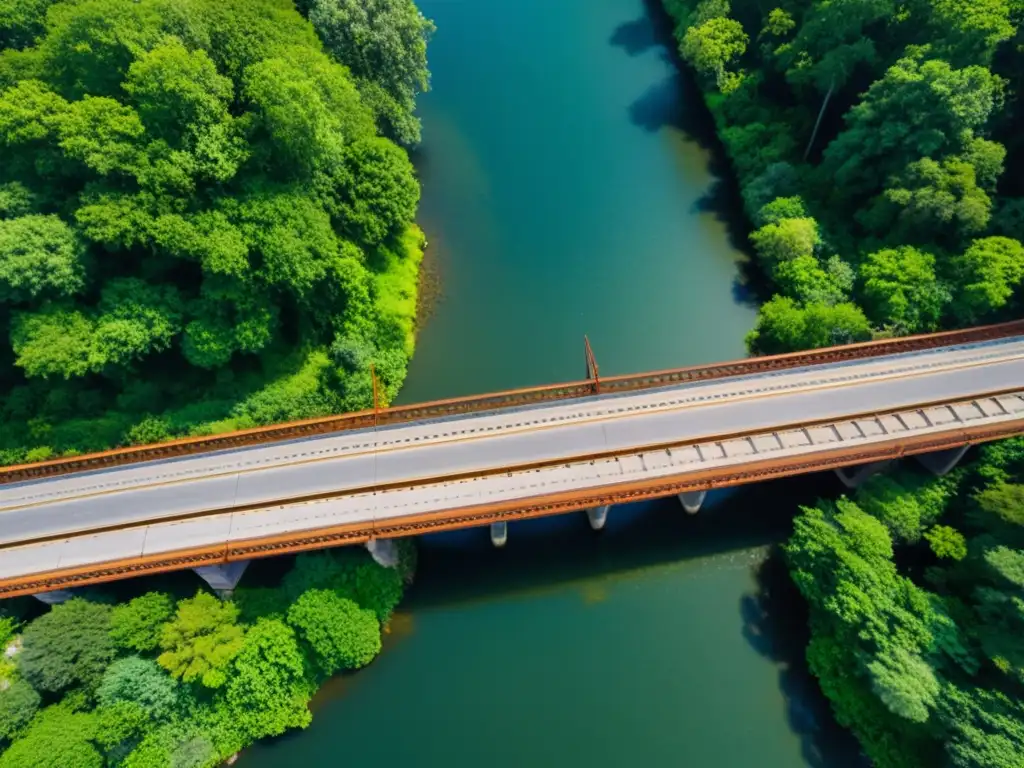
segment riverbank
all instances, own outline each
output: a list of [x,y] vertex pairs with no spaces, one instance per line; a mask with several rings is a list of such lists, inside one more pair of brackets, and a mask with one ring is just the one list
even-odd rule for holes
[[[152,12],[110,0],[89,4],[39,3],[0,32],[0,148],[11,161],[0,169],[0,412],[0,464],[16,464],[196,435],[204,435],[372,407],[371,364],[387,400],[398,394],[412,353],[423,236],[414,222],[421,190],[405,147],[419,135],[414,96],[428,84],[425,45],[433,27],[409,0],[389,3],[389,11],[364,20],[346,14],[343,0],[288,3],[266,0],[192,3],[184,10],[162,5]],[[66,44],[81,52],[65,70]],[[391,34],[402,44],[377,50]],[[137,42],[120,49],[119,34]],[[17,129],[23,119],[38,129]]]
[[[240,760],[240,768],[271,768],[287,761],[318,768],[333,766],[343,745],[349,759],[389,768],[487,764],[495,768],[580,763],[599,768],[638,763],[787,768],[797,765],[845,768],[856,751],[837,729],[801,660],[803,645],[789,631],[804,619],[788,610],[792,592],[779,589],[777,558],[764,556],[789,533],[794,504],[833,491],[832,478],[804,479],[710,496],[700,515],[685,515],[675,498],[613,508],[603,533],[593,533],[582,514],[512,523],[507,546],[495,551],[484,528],[421,537],[418,580],[399,610],[405,624],[374,664],[323,692],[311,728],[254,746]],[[625,373],[742,357],[742,338],[755,320],[754,300],[744,275],[742,211],[731,191],[714,126],[691,77],[679,70],[667,21],[654,0],[525,0],[507,8],[469,0],[422,0],[421,6],[439,25],[431,46],[432,91],[420,100],[425,142],[413,157],[424,188],[419,219],[444,277],[445,297],[421,332],[401,401],[412,402],[575,378],[582,374],[582,335],[588,334],[603,372]],[[530,41],[529,58],[508,40]]]
[[[742,188],[755,253],[778,294],[764,305],[746,343],[754,353],[769,353],[1009,319],[1024,314],[1024,228],[1018,215],[1021,156],[1019,100],[1003,97],[1019,87],[1024,56],[1009,42],[1017,32],[1007,6],[995,7],[986,19],[987,36],[964,48],[967,21],[940,3],[921,3],[898,12],[882,3],[853,16],[839,5],[806,3],[769,10],[746,0],[664,0],[677,22],[676,36],[683,55],[699,73],[705,97]],[[871,479],[847,497],[801,509],[785,551],[791,575],[809,606],[808,662],[840,723],[851,729],[874,765],[884,768],[936,766],[1007,768],[1024,764],[1022,658],[1010,636],[1022,623],[1006,596],[1021,586],[1011,570],[1024,559],[1020,530],[1024,475],[1020,439],[983,447],[975,459],[941,479],[907,467]]]
[[0,691],[0,767],[5,768],[59,768],[113,765],[136,768],[185,764],[205,768],[231,759],[253,742],[311,724],[310,701],[317,689],[344,671],[367,666],[382,649],[382,635],[416,570],[416,552],[411,542],[400,540],[398,568],[383,568],[362,548],[354,547],[253,563],[242,586],[220,599],[206,591],[194,592],[194,576],[187,573],[141,579],[99,589],[83,588],[70,600],[41,613],[29,601],[4,605],[5,610],[29,609],[28,620],[0,619],[0,646],[7,647],[10,635],[19,637],[12,660],[17,674],[4,678]]

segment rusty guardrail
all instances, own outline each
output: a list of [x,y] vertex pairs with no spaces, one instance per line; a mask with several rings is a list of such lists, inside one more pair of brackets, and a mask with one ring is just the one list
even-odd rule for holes
[[975,328],[868,342],[764,357],[636,374],[597,377],[596,364],[587,343],[588,379],[422,403],[367,410],[352,413],[285,423],[210,436],[187,438],[149,445],[124,447],[107,451],[0,468],[0,485],[46,478],[75,472],[104,469],[136,463],[369,428],[582,398],[599,394],[616,394],[716,379],[869,358],[1014,337],[1024,335],[1023,320]]

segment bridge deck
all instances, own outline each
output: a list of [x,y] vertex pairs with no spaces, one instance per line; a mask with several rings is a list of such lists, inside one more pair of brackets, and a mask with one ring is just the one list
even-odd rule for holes
[[[941,444],[963,444],[965,429],[977,440],[1022,430],[1024,407],[1024,338],[1018,338],[624,394],[351,432],[0,486],[0,595],[34,574],[85,571],[98,563],[140,561],[170,567],[170,553],[193,552],[192,559],[223,560],[414,530],[481,523],[497,514],[543,514],[612,500],[675,492],[687,487],[745,481],[738,469],[818,461],[849,463],[892,449],[927,450]],[[898,411],[876,420],[867,414]]]

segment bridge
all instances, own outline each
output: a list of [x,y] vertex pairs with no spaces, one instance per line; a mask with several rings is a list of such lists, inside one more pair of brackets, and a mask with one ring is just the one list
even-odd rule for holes
[[1024,433],[1024,321],[961,331],[887,340],[631,376],[602,377],[587,343],[587,379],[576,382],[417,405],[384,408],[245,431],[0,468],[0,597],[28,594],[59,600],[69,588],[142,574],[193,568],[217,589],[232,589],[249,559],[347,544],[365,544],[381,563],[394,562],[393,538],[488,524],[495,544],[504,544],[509,520],[585,510],[593,528],[601,528],[612,504],[678,494],[687,511],[696,512],[707,490],[813,471],[832,470],[850,487],[893,460],[914,454],[938,474],[949,470],[971,444]]

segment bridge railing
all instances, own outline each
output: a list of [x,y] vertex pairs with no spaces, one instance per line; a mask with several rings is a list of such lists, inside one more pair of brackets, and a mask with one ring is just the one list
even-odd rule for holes
[[41,479],[75,472],[105,469],[142,462],[252,446],[348,431],[576,399],[601,394],[625,393],[694,382],[761,373],[988,341],[1024,335],[1024,320],[963,330],[882,340],[720,363],[578,381],[364,411],[279,424],[210,436],[187,438],[149,445],[133,446],[28,464],[0,467],[0,485]]

